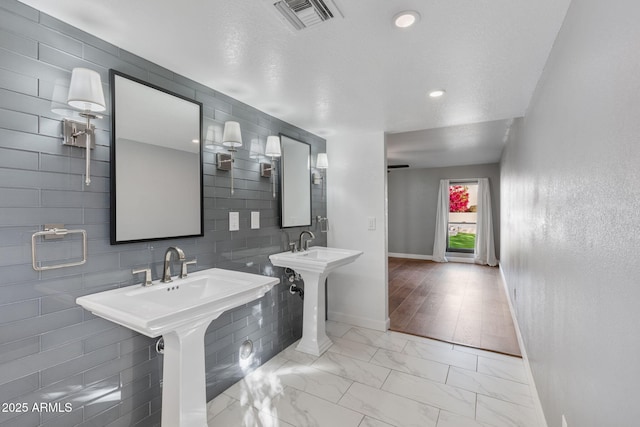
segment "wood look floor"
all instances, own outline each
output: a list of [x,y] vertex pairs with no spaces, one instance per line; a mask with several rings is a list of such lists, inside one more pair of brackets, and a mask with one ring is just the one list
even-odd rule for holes
[[396,258],[389,258],[389,311],[392,330],[521,357],[514,326],[498,268],[472,264],[454,263],[438,263],[427,261]]

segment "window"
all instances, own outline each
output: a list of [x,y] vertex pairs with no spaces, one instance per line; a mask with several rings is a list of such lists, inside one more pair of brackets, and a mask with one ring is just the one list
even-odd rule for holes
[[449,212],[448,227],[447,252],[451,252],[474,253],[476,234],[477,212],[477,200],[478,186],[477,182],[465,182],[463,183],[452,183],[449,187]]

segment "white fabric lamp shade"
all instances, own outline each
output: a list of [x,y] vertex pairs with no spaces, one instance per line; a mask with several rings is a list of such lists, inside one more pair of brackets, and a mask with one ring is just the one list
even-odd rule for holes
[[265,154],[266,156],[277,157],[281,156],[280,139],[278,136],[268,136],[266,145]]
[[328,167],[328,161],[327,154],[325,153],[318,153],[317,158],[316,164],[316,168],[321,169],[327,169]]
[[67,103],[71,106],[80,110],[90,112],[101,112],[106,110],[106,105],[100,75],[97,71],[84,68],[73,68],[71,80],[68,94]]
[[226,121],[224,127],[222,144],[225,146],[232,147],[238,147],[242,146],[242,139],[240,125],[237,121]]
[[250,149],[250,158],[259,158],[263,153],[262,145],[261,142],[257,139],[252,139]]

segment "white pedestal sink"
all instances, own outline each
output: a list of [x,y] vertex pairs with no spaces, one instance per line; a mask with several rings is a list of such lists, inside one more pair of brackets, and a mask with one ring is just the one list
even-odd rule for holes
[[325,309],[325,301],[326,297],[324,285],[326,279],[330,272],[342,266],[352,262],[361,255],[362,251],[321,247],[312,247],[305,251],[295,252],[286,252],[270,255],[271,262],[275,266],[292,268],[303,277],[305,287],[303,309],[303,332],[301,340],[296,349],[302,352],[318,356],[328,349],[332,343],[326,334],[325,321],[326,316]]
[[101,317],[150,337],[164,336],[164,357],[162,403],[162,427],[207,427],[204,334],[209,324],[224,312],[252,301],[261,297],[280,281],[276,278],[220,269],[209,269],[189,274],[188,278],[176,279],[170,283],[160,283],[147,287],[137,285],[93,294],[77,298],[76,302],[84,308]]

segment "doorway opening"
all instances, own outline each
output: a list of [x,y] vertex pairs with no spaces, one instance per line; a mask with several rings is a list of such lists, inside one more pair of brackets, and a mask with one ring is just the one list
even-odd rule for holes
[[451,183],[449,187],[449,208],[448,221],[447,252],[474,254],[477,231],[478,181],[462,182]]

